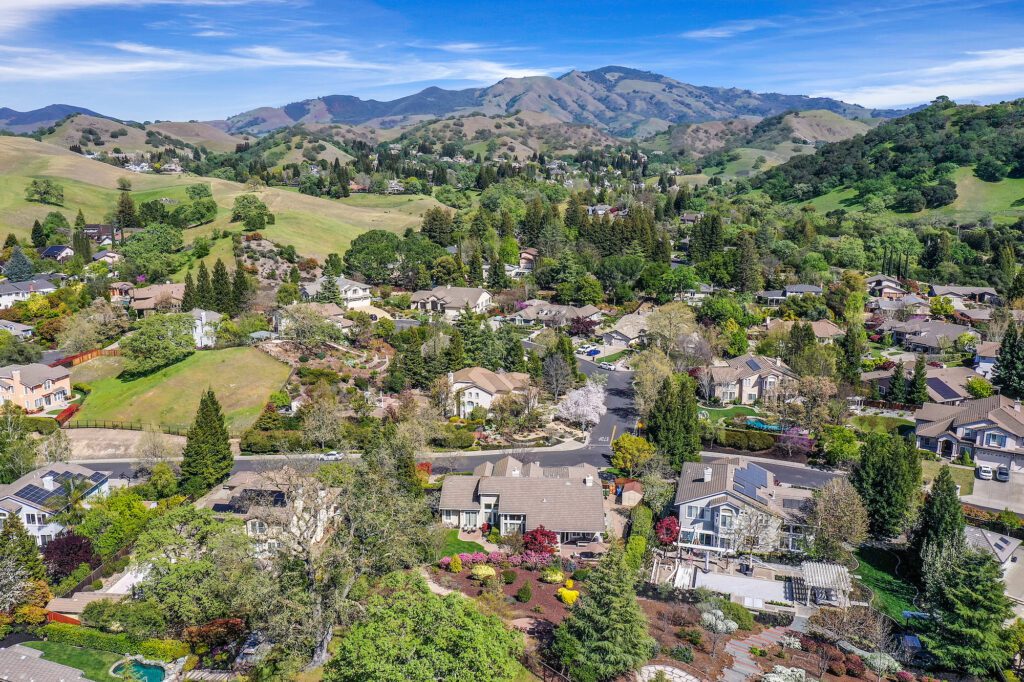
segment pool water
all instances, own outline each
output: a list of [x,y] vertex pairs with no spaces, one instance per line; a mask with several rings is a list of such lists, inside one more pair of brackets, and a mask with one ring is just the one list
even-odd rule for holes
[[757,418],[747,418],[746,422],[749,427],[760,430],[779,432],[783,431],[783,429],[780,425],[768,424]]
[[[135,673],[137,677],[144,682],[162,682],[165,678],[165,670],[160,666],[143,664],[136,661],[132,661],[127,664]],[[116,665],[113,671],[114,675],[122,675],[125,671],[126,665],[124,663]]]

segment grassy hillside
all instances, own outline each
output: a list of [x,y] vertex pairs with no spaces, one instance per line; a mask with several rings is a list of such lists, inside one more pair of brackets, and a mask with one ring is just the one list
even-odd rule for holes
[[[77,144],[85,151],[114,153],[116,149],[124,153],[138,153],[153,152],[166,146],[169,138],[200,146],[216,152],[234,151],[235,145],[250,137],[231,135],[209,124],[197,122],[161,122],[140,128],[102,117],[80,114],[63,122],[50,134],[43,137],[44,141],[66,148]],[[159,134],[151,139],[147,132]]]
[[195,122],[161,122],[148,125],[147,129],[156,131],[171,137],[199,146],[204,146],[211,151],[228,152],[235,150],[235,145],[251,138],[247,135],[235,136],[221,130],[207,123]]
[[[199,182],[210,183],[220,210],[218,217],[213,223],[189,231],[185,238],[208,234],[215,228],[240,229],[228,222],[234,198],[248,190],[241,184],[222,180],[187,176],[133,174],[110,165],[88,159],[53,145],[25,138],[0,137],[0,235],[11,231],[20,237],[27,237],[34,219],[42,219],[50,210],[59,210],[72,222],[80,207],[89,222],[101,222],[114,207],[117,197],[116,180],[127,175],[133,182],[135,201],[140,202],[164,197],[185,201],[185,186]],[[343,252],[354,237],[372,228],[398,231],[417,226],[425,209],[438,204],[433,198],[419,196],[355,196],[341,200],[322,199],[279,188],[264,188],[257,193],[276,215],[277,223],[263,232],[268,238],[287,244],[293,244],[301,254],[322,258],[332,252]],[[23,192],[31,179],[41,177],[56,179],[64,188],[64,205],[57,207],[27,202]]]

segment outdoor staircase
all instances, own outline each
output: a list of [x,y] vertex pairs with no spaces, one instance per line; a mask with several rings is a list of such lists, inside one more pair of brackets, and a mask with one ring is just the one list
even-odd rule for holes
[[754,657],[750,653],[750,648],[755,647],[767,649],[777,646],[790,628],[786,627],[772,627],[760,633],[741,640],[731,640],[724,649],[733,656],[733,663],[731,667],[724,670],[721,679],[725,682],[742,682],[759,678],[763,673],[754,661]]

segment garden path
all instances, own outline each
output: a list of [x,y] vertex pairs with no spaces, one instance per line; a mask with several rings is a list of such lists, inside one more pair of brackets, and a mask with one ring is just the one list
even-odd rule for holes
[[748,680],[758,678],[763,674],[750,652],[751,647],[767,649],[779,644],[790,627],[773,627],[741,640],[735,639],[728,642],[725,649],[733,658],[733,663],[731,667],[724,670],[722,680],[726,682],[744,682]]

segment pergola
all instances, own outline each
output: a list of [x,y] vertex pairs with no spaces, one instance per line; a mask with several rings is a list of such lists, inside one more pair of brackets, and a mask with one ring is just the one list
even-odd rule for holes
[[820,562],[802,562],[801,569],[806,590],[802,595],[805,604],[810,605],[812,598],[814,603],[834,605],[843,607],[849,605],[849,595],[852,589],[852,584],[848,569],[840,564]]

